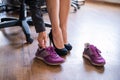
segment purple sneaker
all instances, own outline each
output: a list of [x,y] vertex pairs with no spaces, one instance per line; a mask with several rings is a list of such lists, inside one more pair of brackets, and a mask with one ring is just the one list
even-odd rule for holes
[[98,66],[104,66],[105,65],[105,61],[103,57],[99,54],[102,52],[93,45],[88,44],[90,43],[86,43],[85,46],[83,54],[83,57],[87,59],[91,62],[91,64]]
[[43,48],[45,49],[41,48],[38,48],[38,49],[35,55],[37,56],[35,57],[44,61],[44,62],[50,65],[59,65],[64,62],[64,59],[62,58],[58,55],[57,54],[54,49],[54,48],[50,46],[51,47]]

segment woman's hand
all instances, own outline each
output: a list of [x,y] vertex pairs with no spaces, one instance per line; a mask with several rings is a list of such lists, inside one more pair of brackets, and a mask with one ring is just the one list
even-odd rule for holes
[[44,32],[40,32],[38,35],[38,40],[40,47],[45,48],[46,48],[47,41],[48,39],[47,34],[44,30]]

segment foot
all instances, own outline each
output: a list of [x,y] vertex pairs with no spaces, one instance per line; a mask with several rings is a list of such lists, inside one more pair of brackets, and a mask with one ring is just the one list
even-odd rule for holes
[[[62,48],[60,48],[56,47],[56,46],[53,39],[52,30],[51,30],[49,34],[50,41],[52,42],[56,52],[59,56],[63,56],[67,55],[68,51],[64,46],[64,44]],[[59,44],[60,44],[60,43],[59,42]],[[61,44],[62,46],[62,43]]]
[[37,56],[35,57],[43,61],[47,64],[52,65],[59,65],[64,62],[64,59],[62,58],[57,54],[56,53],[53,47],[49,47],[45,48],[44,49],[42,48],[38,48],[38,49],[35,55]]

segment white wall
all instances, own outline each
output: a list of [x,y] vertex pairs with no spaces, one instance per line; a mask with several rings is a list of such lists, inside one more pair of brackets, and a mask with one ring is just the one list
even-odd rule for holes
[[111,2],[116,3],[120,3],[120,0],[97,0],[100,1]]

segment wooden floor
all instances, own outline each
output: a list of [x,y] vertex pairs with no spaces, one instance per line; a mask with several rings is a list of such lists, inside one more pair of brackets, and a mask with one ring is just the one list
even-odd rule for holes
[[[28,45],[25,44],[25,38],[23,33],[20,27],[10,28],[6,28],[5,30],[1,30],[0,33],[0,80],[120,80],[120,28],[120,6],[96,3],[86,2],[87,3],[83,6],[81,8],[78,12],[74,13],[70,12],[68,27],[68,32],[69,42],[73,45],[73,49],[72,50],[65,58],[65,63],[64,63],[59,66],[50,66],[39,60],[35,59],[35,53],[38,47],[37,44],[38,44],[36,39],[37,37],[34,27],[31,27],[31,35],[33,39],[34,37],[34,41],[32,44]],[[87,42],[91,43],[95,45],[102,51],[101,55],[105,58],[107,64],[103,67],[96,67],[91,65],[87,60],[83,59],[82,54],[84,47],[84,43],[85,43]],[[45,21],[49,21],[47,17],[47,14],[45,14]],[[4,13],[0,15],[2,18]],[[47,29],[47,32],[49,32],[49,29]]]

